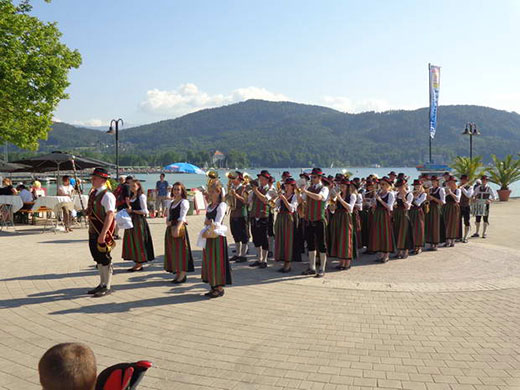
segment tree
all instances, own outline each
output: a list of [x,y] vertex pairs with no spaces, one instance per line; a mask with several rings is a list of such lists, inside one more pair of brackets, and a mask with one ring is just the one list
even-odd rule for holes
[[458,156],[454,160],[451,166],[454,170],[455,174],[460,177],[462,175],[467,175],[469,182],[473,182],[478,176],[482,171],[482,157],[478,156],[473,158],[466,157],[462,157]]
[[65,91],[69,84],[67,75],[70,69],[79,67],[82,58],[77,50],[71,50],[60,41],[61,34],[55,23],[45,23],[27,13],[32,9],[28,1],[23,1],[19,6],[15,6],[12,0],[0,0],[0,71],[0,142],[8,142],[21,148],[35,150],[40,139],[46,139],[51,127],[53,113],[61,99],[69,98]]
[[502,160],[498,159],[495,155],[492,155],[493,163],[493,167],[487,169],[487,172],[490,178],[490,181],[500,186],[500,190],[508,190],[510,185],[516,181],[520,180],[520,160],[514,160],[512,155],[508,155]]

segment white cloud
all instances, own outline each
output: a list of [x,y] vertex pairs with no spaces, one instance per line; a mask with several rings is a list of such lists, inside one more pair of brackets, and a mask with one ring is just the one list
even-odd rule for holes
[[220,94],[211,95],[201,90],[193,83],[185,83],[175,90],[164,90],[154,89],[147,91],[145,100],[140,103],[140,107],[145,111],[153,114],[166,115],[174,117],[179,116],[202,109],[216,107],[227,104],[243,101],[249,99],[259,99],[275,101],[288,100],[285,95],[269,91],[264,88],[254,87],[239,88],[232,91],[228,95]]
[[73,124],[76,125],[92,127],[97,127],[106,126],[108,129],[108,125],[109,121],[98,119],[88,119],[90,120],[82,121],[74,121]]
[[321,104],[339,111],[351,113],[357,113],[369,111],[373,111],[380,112],[389,110],[393,109],[392,105],[387,101],[383,99],[365,99],[357,101],[351,99],[347,97],[337,96],[324,96],[321,100]]

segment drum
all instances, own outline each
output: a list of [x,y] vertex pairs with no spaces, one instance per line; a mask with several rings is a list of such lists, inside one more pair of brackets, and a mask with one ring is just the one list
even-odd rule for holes
[[472,204],[471,209],[473,215],[476,216],[487,216],[489,210],[485,199],[477,199],[475,203]]

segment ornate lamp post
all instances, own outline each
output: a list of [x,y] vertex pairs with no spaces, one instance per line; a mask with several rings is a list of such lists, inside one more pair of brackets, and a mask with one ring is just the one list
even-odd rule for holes
[[464,133],[463,131],[462,135],[469,135],[470,139],[470,159],[472,159],[473,151],[473,142],[472,140],[473,136],[478,136],[480,135],[480,131],[478,129],[476,124],[468,122],[467,124],[466,122]]
[[116,141],[115,146],[116,144],[116,180],[120,179],[119,178],[119,127],[119,123],[121,123],[121,128],[123,125],[123,120],[120,118],[116,120],[114,119],[111,120],[109,130],[105,133],[108,134],[115,134]]

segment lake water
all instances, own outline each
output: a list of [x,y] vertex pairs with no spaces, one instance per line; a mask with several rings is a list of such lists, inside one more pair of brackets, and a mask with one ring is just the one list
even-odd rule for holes
[[[413,179],[418,177],[420,173],[416,168],[404,167],[370,168],[350,168],[333,168],[323,169],[324,173],[328,175],[334,175],[344,169],[352,173],[352,177],[365,177],[373,173],[377,174],[380,177],[387,175],[391,171],[398,173],[402,172]],[[166,180],[171,184],[178,181],[182,182],[188,188],[195,188],[204,185],[205,187],[208,178],[204,175],[188,174],[166,174]],[[257,168],[244,171],[250,174],[254,178],[263,169],[267,169],[278,181],[283,171],[289,171],[297,179],[301,169],[297,168]],[[145,189],[151,189],[155,188],[155,182],[160,179],[158,174],[138,174],[133,176],[140,180],[144,180],[143,185]],[[511,186],[512,194],[511,196],[520,197],[520,181],[515,183]],[[226,170],[217,170],[225,186],[227,183],[227,179],[225,176]],[[493,188],[498,189],[498,186],[492,184]],[[310,169],[304,169],[307,171]]]

